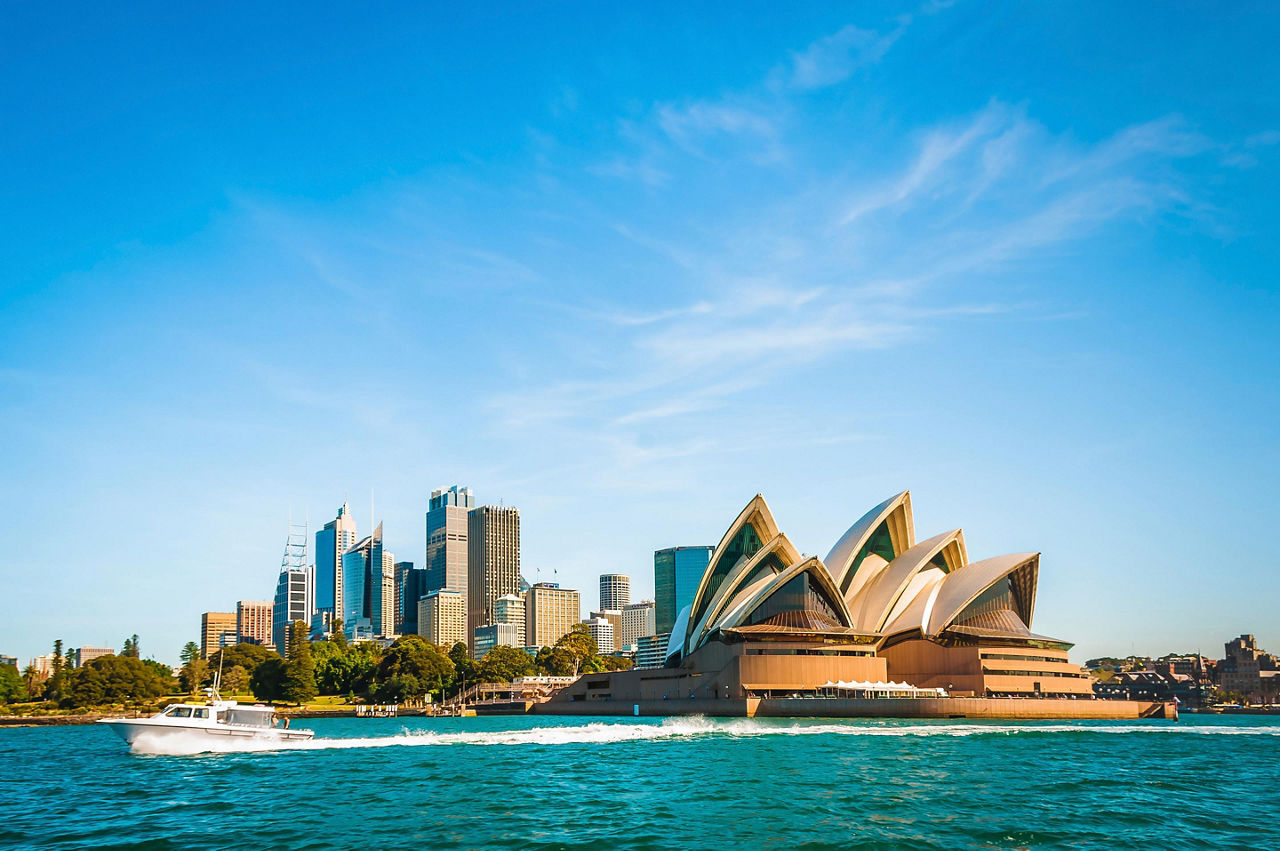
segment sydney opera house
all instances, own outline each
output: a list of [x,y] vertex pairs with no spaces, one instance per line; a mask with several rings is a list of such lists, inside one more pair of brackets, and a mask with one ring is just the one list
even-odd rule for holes
[[849,688],[868,698],[879,683],[881,695],[902,694],[919,698],[927,693],[948,699],[1033,697],[1074,703],[1093,698],[1089,674],[1067,660],[1071,643],[1032,632],[1040,554],[1018,553],[970,561],[961,529],[954,529],[917,541],[909,492],[902,492],[871,509],[844,533],[824,559],[803,555],[778,526],[764,499],[757,494],[735,519],[715,549],[691,603],[677,616],[664,668],[585,676],[552,703],[578,703],[578,712],[612,702],[639,711],[660,701],[696,702],[704,712],[724,700],[766,700],[827,697]]

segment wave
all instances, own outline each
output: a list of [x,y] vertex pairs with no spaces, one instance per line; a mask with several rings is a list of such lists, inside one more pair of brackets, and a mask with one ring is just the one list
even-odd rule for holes
[[1046,734],[1151,734],[1280,736],[1280,726],[1203,726],[1161,722],[1112,724],[1104,722],[1095,724],[1027,722],[1017,723],[970,723],[890,722],[801,723],[754,719],[710,719],[697,716],[664,719],[661,723],[623,723],[597,722],[568,726],[545,726],[508,730],[481,730],[461,732],[437,732],[405,729],[397,735],[375,737],[321,738],[298,742],[247,741],[211,741],[197,733],[164,736],[156,739],[140,738],[133,744],[134,753],[172,755],[216,753],[319,750],[462,745],[470,746],[600,744],[712,737],[735,739],[775,736],[824,735],[879,737],[955,737]]

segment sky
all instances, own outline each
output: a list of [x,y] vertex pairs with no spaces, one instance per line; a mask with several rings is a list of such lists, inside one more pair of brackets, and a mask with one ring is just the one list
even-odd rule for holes
[[0,652],[27,660],[53,644],[117,646],[137,632],[143,653],[173,664],[183,643],[199,638],[199,613],[272,596],[290,521],[320,527],[348,499],[362,535],[378,520],[397,558],[421,563],[429,491],[455,483],[520,510],[524,577],[582,589],[584,610],[596,606],[599,573],[629,573],[635,598],[651,596],[653,549],[713,543],[757,492],[800,550],[821,556],[866,509],[909,488],[918,538],[962,526],[971,560],[1009,552],[1042,552],[1034,630],[1077,643],[1071,657],[1200,651],[1215,657],[1241,632],[1280,652],[1280,564],[1269,536],[1277,528],[1280,208],[1280,10],[1270,3],[743,4],[379,4],[358,10],[305,5],[7,4],[0,19],[0,535]]

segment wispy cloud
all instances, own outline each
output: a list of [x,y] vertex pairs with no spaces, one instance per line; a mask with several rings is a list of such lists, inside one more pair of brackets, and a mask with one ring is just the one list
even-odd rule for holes
[[811,89],[825,87],[844,81],[860,66],[879,62],[901,35],[904,28],[900,26],[885,34],[851,25],[847,25],[834,33],[816,40],[805,49],[792,54],[791,61],[775,76],[789,86],[799,89]]

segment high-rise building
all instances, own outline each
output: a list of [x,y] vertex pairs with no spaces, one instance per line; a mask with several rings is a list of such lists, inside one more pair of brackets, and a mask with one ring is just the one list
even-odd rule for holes
[[714,548],[709,546],[672,547],[656,551],[654,557],[655,597],[655,612],[656,630],[660,633],[672,631],[675,621],[684,607],[691,605]]
[[236,629],[239,643],[247,643],[268,646],[272,643],[272,635],[273,621],[272,617],[273,603],[265,601],[249,601],[243,600],[237,602],[236,621]]
[[517,642],[514,646],[526,647],[526,632],[525,599],[524,594],[507,594],[495,601],[493,624],[511,624],[517,626]]
[[656,634],[655,607],[653,601],[642,601],[624,607],[622,611],[622,625],[619,640],[620,649],[635,648],[640,637]]
[[201,652],[202,658],[208,659],[211,654],[225,645],[224,637],[228,633],[234,636],[238,635],[237,626],[237,616],[235,612],[206,612],[201,615]]
[[521,647],[519,640],[520,632],[513,623],[482,625],[473,632],[473,658],[480,661],[491,650],[497,646]]
[[18,666],[18,657],[0,654],[0,667],[5,666],[11,666],[17,668]]
[[429,592],[418,601],[418,634],[447,651],[457,643],[466,641],[466,605],[461,593],[445,589],[440,589]]
[[525,594],[526,623],[526,639],[528,646],[541,647],[551,646],[581,619],[580,595],[576,590],[562,589],[556,583],[536,583]]
[[400,635],[417,634],[417,604],[420,597],[426,593],[425,582],[425,570],[415,567],[412,561],[395,562],[394,570],[395,596],[394,600],[395,622],[395,634]]
[[394,599],[395,591],[394,568],[394,555],[384,549],[381,523],[379,523],[374,533],[369,556],[369,616],[374,636],[387,637],[394,635]]
[[468,619],[467,632],[470,639],[475,628],[493,622],[493,607],[496,600],[508,594],[518,593],[520,586],[520,545],[518,508],[502,506],[482,506],[473,509],[468,516],[468,572],[467,585]]
[[[283,657],[286,653],[291,623],[299,621],[312,625],[314,607],[313,603],[314,571],[307,567],[287,567],[279,573],[272,610],[273,636],[276,649]],[[324,616],[328,612],[321,612],[321,631],[325,630]]]
[[[355,638],[357,625],[361,628],[361,634],[375,634],[372,630],[372,560],[375,535],[370,535],[349,548],[342,556],[342,581],[341,616],[344,631],[348,638]],[[380,528],[374,534],[380,537]]]
[[630,580],[629,576],[618,574],[604,574],[599,577],[599,605],[601,610],[621,610],[630,603]]
[[583,621],[597,645],[597,652],[602,656],[614,653],[614,624],[609,620],[602,617],[593,617]]
[[611,652],[621,649],[620,641],[622,629],[622,612],[619,610],[607,610],[591,611],[587,620],[594,619],[601,619],[609,621],[613,625],[612,640],[612,648]]
[[426,572],[426,586],[422,593],[439,589],[448,589],[466,595],[468,574],[468,514],[475,506],[475,498],[469,489],[455,485],[447,489],[437,489],[432,492],[426,517],[426,546],[424,568]]
[[357,543],[357,532],[355,519],[350,513],[345,500],[335,519],[327,523],[315,536],[315,563],[314,608],[322,610],[326,609],[340,614],[343,602],[343,555]]

